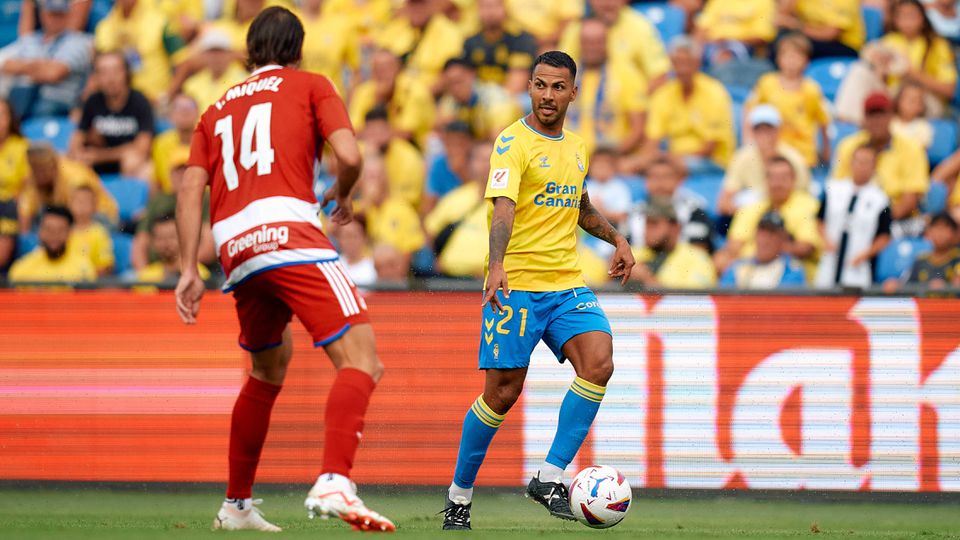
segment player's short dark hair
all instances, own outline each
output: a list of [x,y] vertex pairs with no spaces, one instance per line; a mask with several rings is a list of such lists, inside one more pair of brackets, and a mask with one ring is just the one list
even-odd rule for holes
[[364,118],[366,123],[380,120],[384,121],[388,121],[388,111],[383,105],[379,105],[369,110],[366,114]]
[[282,66],[298,63],[302,57],[302,50],[304,38],[304,29],[302,23],[292,12],[285,8],[277,6],[273,6],[265,9],[259,13],[252,23],[247,34],[248,66],[252,68],[275,64]]
[[929,226],[932,226],[936,224],[942,224],[947,226],[954,231],[958,231],[958,224],[948,212],[942,211],[932,216],[929,223]]
[[453,67],[462,67],[471,71],[475,71],[475,67],[474,64],[464,57],[455,57],[446,61],[443,67],[443,72]]
[[648,174],[651,169],[656,166],[665,166],[670,168],[677,177],[682,178],[686,176],[687,172],[686,168],[680,159],[676,156],[666,152],[658,152],[647,166],[644,172]]
[[577,67],[575,61],[567,54],[561,51],[548,51],[538,56],[534,61],[531,67],[531,76],[537,65],[542,64],[558,68],[565,68],[570,72],[571,78],[576,79]]
[[171,213],[162,214],[153,220],[153,221],[150,225],[150,231],[152,234],[157,225],[158,225],[170,222],[175,222],[175,215]]
[[782,155],[779,154],[774,156],[768,161],[767,168],[769,169],[772,165],[777,164],[786,164],[790,170],[793,177],[796,178],[796,171],[794,166],[792,162],[788,159]]
[[74,217],[68,208],[56,205],[45,206],[41,214],[41,220],[50,215],[62,217],[67,220],[71,227],[74,223]]
[[96,53],[93,60],[92,65],[95,66],[102,58],[112,56],[119,58],[124,69],[125,79],[127,86],[132,86],[133,72],[129,61],[125,54],[120,50],[113,50],[101,51]]

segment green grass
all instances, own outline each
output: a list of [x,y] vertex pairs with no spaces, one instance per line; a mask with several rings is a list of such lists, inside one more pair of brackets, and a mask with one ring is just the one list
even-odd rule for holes
[[[860,538],[907,539],[960,538],[960,507],[956,504],[921,504],[766,501],[722,498],[696,500],[635,498],[634,505],[625,521],[611,530],[597,531],[548,517],[543,509],[517,495],[477,495],[474,504],[474,530],[470,538],[505,540],[516,538],[648,538],[652,539],[733,538]],[[136,539],[147,538],[180,539],[232,537],[243,538],[264,537],[263,533],[213,533],[208,528],[219,503],[218,494],[154,492],[140,491],[7,489],[0,492],[0,539],[57,538]],[[438,510],[442,500],[442,489],[434,495],[368,495],[364,500],[399,523],[396,538],[435,538],[440,534]],[[344,525],[335,521],[307,520],[302,505],[302,492],[273,490],[265,493],[263,509],[270,520],[284,528],[283,539],[356,538]]]

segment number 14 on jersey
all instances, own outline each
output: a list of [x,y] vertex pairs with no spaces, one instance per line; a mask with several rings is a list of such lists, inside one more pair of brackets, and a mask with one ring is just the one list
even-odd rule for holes
[[[275,160],[275,153],[271,143],[271,127],[272,103],[262,103],[250,107],[242,127],[240,137],[240,150],[239,163],[246,170],[250,170],[256,164],[258,177],[272,173],[272,165]],[[220,137],[222,141],[223,174],[229,191],[235,190],[239,185],[239,177],[234,158],[235,150],[232,114],[218,120],[215,125],[215,135]]]

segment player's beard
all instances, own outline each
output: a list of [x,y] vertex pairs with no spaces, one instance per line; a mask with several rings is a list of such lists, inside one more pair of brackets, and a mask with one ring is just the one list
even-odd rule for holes
[[49,246],[43,243],[43,248],[47,255],[50,260],[57,260],[64,256],[66,249],[66,244],[64,243],[58,249],[53,249]]
[[562,127],[565,119],[566,107],[561,108],[560,106],[555,104],[554,114],[549,118],[545,118],[539,106],[533,111],[538,121],[544,128],[553,128]]

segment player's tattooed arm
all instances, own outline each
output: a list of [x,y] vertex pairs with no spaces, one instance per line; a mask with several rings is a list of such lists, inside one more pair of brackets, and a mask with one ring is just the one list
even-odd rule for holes
[[505,298],[509,298],[509,291],[507,275],[503,263],[512,232],[514,222],[516,202],[506,197],[496,197],[494,201],[494,206],[489,235],[489,261],[487,277],[482,305],[489,303],[500,314],[503,310],[500,300],[495,293],[502,289]]
[[584,191],[580,203],[580,211],[578,221],[579,226],[593,236],[607,242],[616,247],[616,251],[612,257],[608,275],[613,278],[620,279],[621,284],[625,284],[631,275],[635,262],[629,243],[591,203],[588,194]]
[[579,226],[594,237],[603,240],[612,245],[616,246],[619,240],[624,238],[597,209],[592,204],[585,189],[580,202],[580,210],[578,222]]

